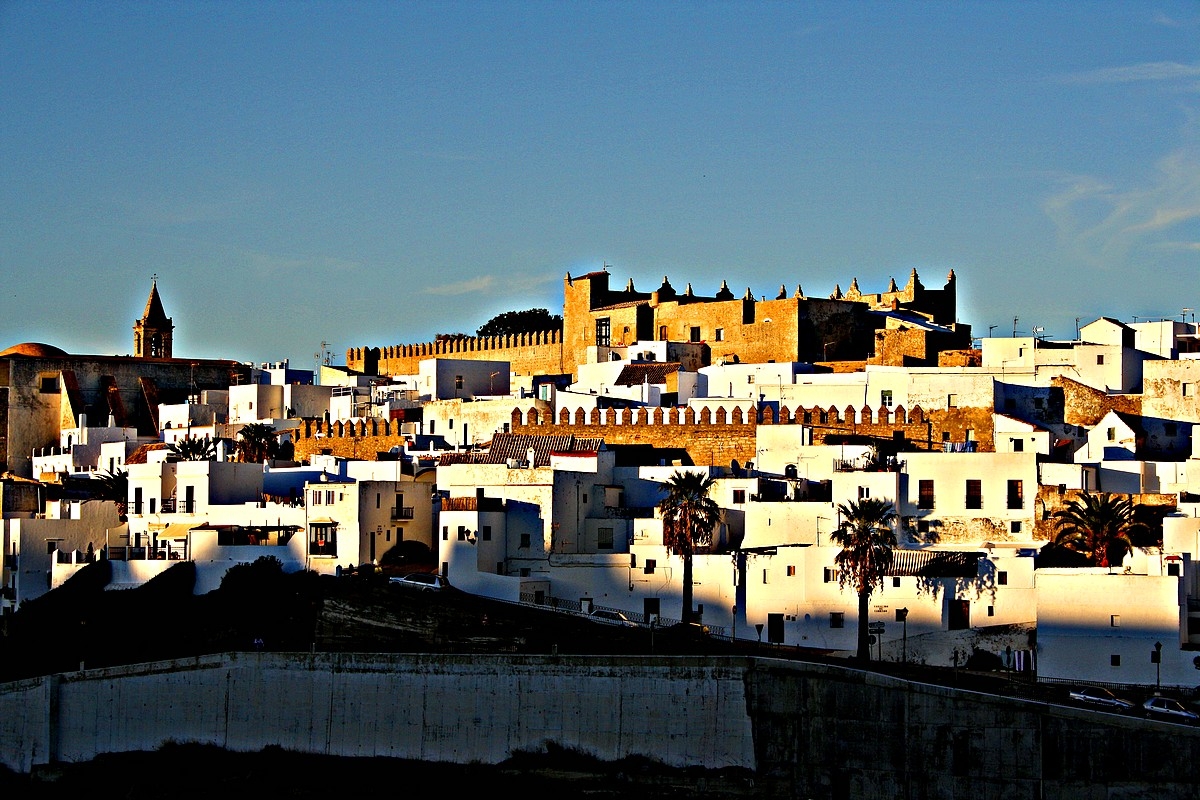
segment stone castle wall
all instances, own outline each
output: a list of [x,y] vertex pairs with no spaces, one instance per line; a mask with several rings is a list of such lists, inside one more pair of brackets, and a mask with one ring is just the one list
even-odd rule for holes
[[[600,438],[613,445],[641,445],[686,453],[692,464],[710,466],[755,460],[757,425],[805,425],[813,430],[812,444],[835,443],[844,437],[895,441],[899,433],[908,447],[919,450],[937,450],[944,439],[960,442],[973,438],[983,453],[995,449],[990,409],[959,408],[926,412],[919,407],[906,408],[782,408],[778,414],[769,405],[747,415],[736,405],[732,410],[679,408],[593,409],[589,412],[561,410],[556,419],[549,411],[531,408],[526,411],[512,409],[510,430],[515,433]],[[401,422],[373,421],[307,421],[294,434],[295,459],[303,461],[315,454],[325,453],[347,458],[372,460],[376,454],[404,444]]]
[[561,331],[551,331],[514,335],[483,337],[467,337],[414,344],[388,346],[380,348],[349,348],[346,353],[346,366],[350,369],[367,374],[388,375],[407,375],[418,374],[421,360],[436,358],[475,360],[508,361],[513,375],[553,375],[573,372],[574,363],[565,363],[563,359],[563,336]]

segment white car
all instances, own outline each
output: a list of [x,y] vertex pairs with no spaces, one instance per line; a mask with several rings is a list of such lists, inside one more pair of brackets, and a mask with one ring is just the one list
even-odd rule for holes
[[622,612],[605,609],[593,609],[588,616],[593,619],[602,622],[630,627],[637,627],[637,624],[627,618]]
[[1124,711],[1133,708],[1133,703],[1118,697],[1106,688],[1093,686],[1086,686],[1073,689],[1069,692],[1069,697],[1073,700],[1087,704],[1115,711]]
[[1179,701],[1165,697],[1153,697],[1143,702],[1143,707],[1148,717],[1183,723],[1189,723],[1194,724],[1200,721],[1200,716],[1184,707]]
[[390,583],[398,586],[425,591],[441,591],[449,586],[448,582],[441,576],[433,573],[411,573],[400,577],[393,577],[389,579]]

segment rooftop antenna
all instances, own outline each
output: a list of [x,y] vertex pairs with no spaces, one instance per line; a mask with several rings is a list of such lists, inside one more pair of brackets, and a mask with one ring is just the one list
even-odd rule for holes
[[332,363],[332,352],[328,349],[329,343],[323,339],[320,345],[320,350],[314,353],[315,366],[318,368],[323,365],[329,367]]
[[1014,316],[1013,323],[1013,331],[1012,335],[1014,339],[1016,337],[1018,317]]

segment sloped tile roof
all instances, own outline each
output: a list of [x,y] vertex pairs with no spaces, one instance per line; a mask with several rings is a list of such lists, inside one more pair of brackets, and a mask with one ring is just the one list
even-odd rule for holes
[[664,384],[668,375],[678,372],[680,368],[679,362],[651,362],[647,363],[627,364],[615,380],[615,385],[632,386],[640,385],[644,383],[655,384]]
[[494,435],[489,451],[480,458],[480,463],[505,463],[510,459],[524,461],[528,459],[528,449],[534,449],[534,466],[549,466],[551,453],[560,452],[586,452],[597,451],[603,447],[605,441],[600,438],[578,438],[572,435],[542,435],[508,433]]

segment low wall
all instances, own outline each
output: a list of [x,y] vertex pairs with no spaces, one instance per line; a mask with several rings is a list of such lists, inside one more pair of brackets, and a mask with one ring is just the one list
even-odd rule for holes
[[1200,729],[921,684],[842,667],[756,658],[489,656],[252,653],[224,655],[49,676],[0,686],[0,757],[8,768],[28,773],[39,765],[90,760],[99,753],[154,750],[168,741],[205,743],[248,753],[274,744],[288,750],[353,757],[390,757],[435,762],[498,764],[518,751],[541,752],[549,741],[611,761],[636,754],[673,766],[740,767],[754,771],[756,784],[776,795],[813,798],[906,797],[1093,800],[1098,797],[1194,798],[1200,794]]

